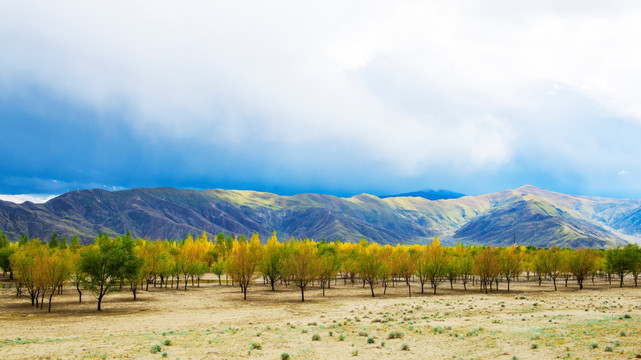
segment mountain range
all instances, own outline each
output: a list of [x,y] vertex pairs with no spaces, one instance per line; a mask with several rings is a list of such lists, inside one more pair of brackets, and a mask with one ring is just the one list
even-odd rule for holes
[[356,242],[364,237],[381,244],[412,243],[427,243],[437,235],[445,245],[457,242],[503,246],[514,243],[542,247],[555,245],[563,247],[611,247],[641,240],[641,201],[569,195],[549,191],[532,186],[524,186],[516,189],[476,196],[461,196],[453,192],[452,198],[430,200],[424,197],[402,195],[381,198],[366,193],[347,198],[318,194],[304,194],[285,196],[261,192],[233,190],[197,190],[166,188],[139,188],[112,192],[98,189],[74,191],[56,197],[43,204],[0,202],[0,229],[12,239],[18,239],[22,234],[47,240],[56,231],[60,236],[77,234],[83,242],[90,242],[98,233],[123,234],[129,230],[136,237],[183,239],[187,234],[214,233],[250,234],[256,232],[263,238],[276,230],[281,239],[291,237],[349,241]]

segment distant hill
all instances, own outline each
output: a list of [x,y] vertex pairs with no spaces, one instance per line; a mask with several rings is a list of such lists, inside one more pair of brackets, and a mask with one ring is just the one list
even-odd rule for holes
[[638,241],[641,233],[641,201],[565,195],[530,186],[484,195],[432,200],[418,196],[398,196],[381,198],[366,194],[346,198],[317,194],[286,196],[254,191],[219,190],[182,190],[170,188],[140,188],[120,191],[88,190],[74,191],[54,198],[43,204],[0,202],[0,229],[15,241],[23,232],[31,237],[50,238],[54,231],[62,235],[78,234],[84,243],[90,241],[99,233],[122,234],[129,230],[136,237],[181,239],[188,233],[199,234],[204,230],[211,234],[220,232],[238,234],[259,233],[264,238],[276,230],[280,238],[293,237],[350,241],[355,242],[365,237],[380,244],[427,243],[437,236],[446,244],[456,242],[495,245],[509,245],[515,240],[519,245],[583,247],[609,247]]
[[384,195],[379,197],[382,199],[392,197],[421,197],[430,200],[455,199],[466,195],[452,191],[439,189],[439,190],[426,189],[422,190],[413,192],[403,193],[395,195]]

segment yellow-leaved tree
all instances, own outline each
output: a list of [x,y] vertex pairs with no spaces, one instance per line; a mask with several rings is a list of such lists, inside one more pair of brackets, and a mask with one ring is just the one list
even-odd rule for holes
[[315,242],[306,239],[301,241],[294,241],[292,245],[292,254],[287,259],[287,269],[292,281],[301,289],[301,299],[304,303],[304,292],[308,284],[316,279],[321,274],[322,270],[320,258],[317,255],[317,246]]
[[247,290],[251,283],[257,276],[257,272],[258,266],[262,258],[263,249],[260,244],[259,236],[255,233],[251,237],[249,242],[243,239],[239,241],[235,239],[232,247],[227,266],[227,271],[234,281],[240,285],[243,293],[243,299],[246,300],[247,296]]

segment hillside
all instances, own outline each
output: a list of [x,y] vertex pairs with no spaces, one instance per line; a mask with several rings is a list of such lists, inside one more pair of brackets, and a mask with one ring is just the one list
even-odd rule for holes
[[515,237],[518,244],[539,246],[606,247],[637,240],[641,230],[641,207],[639,201],[575,196],[556,193],[530,186],[516,189],[478,196],[465,196],[453,199],[429,200],[422,197],[390,197],[382,199],[373,195],[363,194],[347,198],[316,194],[285,196],[261,192],[229,190],[181,190],[170,188],[141,188],[112,192],[97,189],[76,191],[61,195],[43,204],[0,202],[0,228],[14,240],[24,233],[32,237],[49,238],[55,230],[62,235],[78,234],[84,242],[91,241],[97,233],[121,234],[130,230],[134,236],[154,238],[183,238],[187,234],[228,232],[236,234],[257,232],[265,236],[276,230],[280,237],[308,237],[318,239],[357,241],[364,237],[382,244],[411,243],[425,243],[437,235],[446,243],[456,242],[499,245],[511,244]]

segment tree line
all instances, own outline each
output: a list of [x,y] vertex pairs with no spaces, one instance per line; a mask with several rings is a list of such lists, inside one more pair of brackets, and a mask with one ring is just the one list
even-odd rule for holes
[[631,274],[636,288],[641,265],[641,248],[634,244],[607,250],[591,249],[541,249],[521,246],[493,247],[456,244],[452,247],[443,247],[437,237],[428,245],[380,245],[363,239],[360,243],[318,241],[292,238],[280,242],[275,232],[263,243],[256,233],[249,238],[220,233],[210,239],[205,231],[195,238],[190,234],[180,241],[136,239],[129,233],[123,236],[112,237],[107,234],[98,234],[93,243],[82,246],[75,235],[68,245],[66,237],[59,238],[55,233],[48,242],[23,236],[19,242],[11,243],[0,231],[0,268],[12,278],[17,277],[16,296],[27,296],[34,307],[44,309],[46,299],[49,312],[54,296],[63,292],[65,284],[72,284],[78,294],[78,302],[82,302],[83,291],[88,291],[96,297],[99,312],[104,297],[111,292],[129,289],[135,301],[138,291],[154,287],[188,290],[188,286],[200,286],[200,281],[206,273],[215,274],[217,283],[238,286],[245,300],[250,289],[260,277],[274,292],[276,285],[294,286],[300,290],[301,301],[305,302],[305,292],[310,284],[316,284],[324,291],[339,281],[362,284],[373,298],[380,292],[386,294],[388,286],[406,285],[408,296],[419,290],[423,294],[427,288],[435,295],[440,284],[460,284],[466,291],[470,284],[487,293],[499,290],[499,284],[504,284],[509,293],[512,281],[524,276],[529,280],[551,281],[556,292],[558,280],[564,281],[566,288],[571,278],[582,290],[586,279],[604,276],[611,282],[614,277],[622,288],[626,276]]

